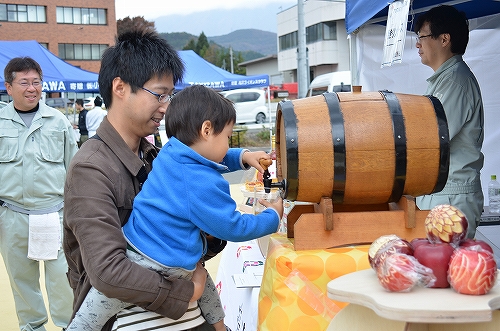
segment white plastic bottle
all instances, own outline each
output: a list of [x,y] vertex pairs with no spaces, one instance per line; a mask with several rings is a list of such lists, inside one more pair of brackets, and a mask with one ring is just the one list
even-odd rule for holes
[[491,175],[491,179],[488,185],[488,187],[489,209],[490,213],[494,213],[499,214],[500,212],[500,184],[496,179],[496,175]]

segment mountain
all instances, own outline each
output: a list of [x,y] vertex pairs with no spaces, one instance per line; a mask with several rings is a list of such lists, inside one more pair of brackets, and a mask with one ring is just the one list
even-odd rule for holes
[[222,46],[227,48],[231,47],[235,50],[240,51],[254,51],[266,55],[277,54],[277,33],[253,29],[241,29],[222,36],[207,37],[209,41],[212,41]]
[[[254,29],[241,29],[222,36],[207,37],[209,43],[214,43],[219,46],[227,49],[232,46],[233,52],[241,52],[244,59],[246,61],[277,53],[276,39],[277,37],[276,33]],[[177,50],[182,50],[191,39],[197,40],[198,36],[196,36],[186,32],[175,32],[171,33],[159,33],[164,38]]]
[[[296,0],[290,0],[290,3],[278,3],[274,2],[255,8],[244,8],[222,9],[207,10],[184,15],[174,14],[160,17],[153,19],[148,19],[148,21],[154,21],[156,29],[159,33],[186,32],[198,36],[202,31],[207,36],[218,36],[225,35],[243,29],[256,29],[273,32],[277,32],[277,14],[281,11],[298,4]],[[171,2],[164,2],[166,4]]]

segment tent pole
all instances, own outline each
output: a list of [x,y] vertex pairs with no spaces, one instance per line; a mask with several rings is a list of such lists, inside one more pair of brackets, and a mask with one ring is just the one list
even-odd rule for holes
[[267,89],[267,96],[269,121],[270,143],[270,149],[272,152],[272,128],[271,111],[270,86],[268,86]]
[[349,40],[350,58],[350,64],[351,78],[352,86],[359,86],[359,78],[358,69],[357,62],[358,64],[357,53],[357,33],[356,31],[348,35]]

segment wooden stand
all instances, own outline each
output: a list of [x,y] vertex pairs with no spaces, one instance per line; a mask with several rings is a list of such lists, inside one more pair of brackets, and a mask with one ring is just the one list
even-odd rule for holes
[[382,235],[394,234],[409,241],[414,238],[425,237],[424,221],[428,214],[429,210],[420,210],[416,207],[415,198],[411,196],[403,196],[398,203],[394,203],[375,205],[333,205],[331,198],[322,198],[319,204],[296,204],[287,217],[287,238],[294,238],[294,246],[296,250],[303,250],[320,249],[351,244],[363,244],[370,243]]

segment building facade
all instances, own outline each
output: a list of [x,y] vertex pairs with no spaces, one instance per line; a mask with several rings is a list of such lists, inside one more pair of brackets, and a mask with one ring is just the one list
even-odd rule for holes
[[88,0],[84,1],[76,0],[0,0],[0,39],[9,41],[20,40],[35,40],[58,57],[73,65],[92,72],[99,72],[102,52],[109,46],[114,44],[117,30],[115,7],[115,0]]
[[[309,82],[319,75],[336,71],[350,70],[349,44],[345,26],[345,1],[305,1],[303,17],[306,30],[307,64],[309,68]],[[277,13],[278,70],[282,75],[283,83],[297,82],[298,19],[298,9],[296,5]]]

